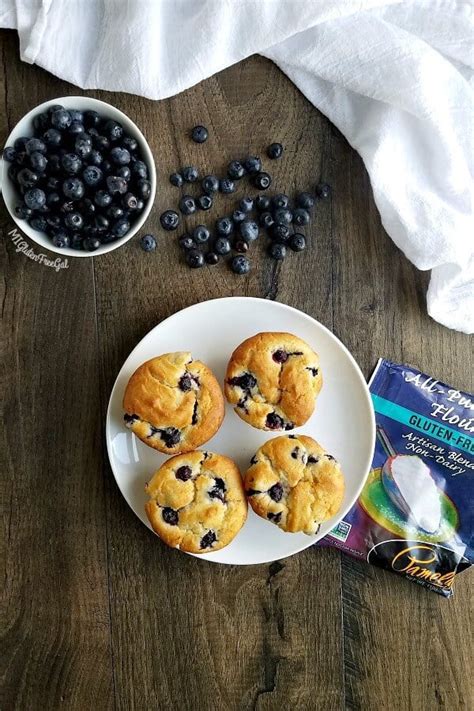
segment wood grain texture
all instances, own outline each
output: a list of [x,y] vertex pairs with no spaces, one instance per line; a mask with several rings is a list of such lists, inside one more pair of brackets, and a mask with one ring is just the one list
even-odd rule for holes
[[[6,540],[5,639],[2,649],[6,672],[2,707],[10,709],[236,710],[311,709],[468,709],[474,702],[472,679],[472,580],[468,573],[457,580],[454,599],[447,601],[388,573],[341,556],[334,550],[309,549],[290,559],[265,566],[243,568],[210,565],[166,548],[134,517],[116,488],[103,445],[103,426],[110,389],[125,357],[150,328],[181,308],[206,299],[232,295],[263,296],[299,307],[332,329],[352,351],[367,376],[380,355],[411,363],[458,387],[472,390],[469,339],[429,320],[424,300],[427,278],[410,265],[384,233],[361,160],[338,133],[270,62],[255,56],[166,101],[155,102],[118,93],[86,92],[122,108],[143,130],[155,155],[159,176],[157,200],[145,229],[158,235],[159,249],[151,255],[143,254],[135,240],[111,254],[89,260],[71,260],[69,268],[57,274],[17,253],[6,233],[12,226],[3,205],[0,212],[6,290],[4,302],[5,364],[4,502]],[[232,157],[262,152],[272,139],[285,143],[285,158],[271,164],[275,190],[289,192],[313,186],[322,177],[333,185],[334,199],[320,205],[308,231],[309,249],[276,265],[263,256],[263,243],[254,248],[250,276],[239,279],[223,266],[192,271],[182,264],[176,236],[159,230],[160,211],[177,204],[179,193],[166,178],[177,167],[195,163],[202,172],[220,171]],[[14,34],[3,32],[2,140],[27,109],[54,96],[86,93],[20,61]],[[233,198],[219,198],[211,214],[189,219],[188,224],[209,223],[232,209],[244,188]],[[191,143],[187,132],[198,122],[208,126],[212,137],[204,147]]]

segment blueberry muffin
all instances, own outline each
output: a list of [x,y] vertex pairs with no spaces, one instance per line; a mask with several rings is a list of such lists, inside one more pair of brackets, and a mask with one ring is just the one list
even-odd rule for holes
[[233,353],[227,368],[225,384],[226,399],[235,406],[235,412],[244,420],[256,428],[275,431],[280,430],[290,430],[305,423],[313,412],[316,398],[322,386],[322,379],[318,356],[303,340],[289,333],[264,332],[247,339]]
[[193,360],[189,352],[177,352],[161,355],[146,362],[137,369],[130,379],[125,391],[123,403],[125,424],[146,444],[166,454],[173,454],[192,451],[210,439],[218,431],[224,416],[224,399],[218,382],[210,369],[202,362]]
[[170,546],[192,553],[206,553],[221,549],[230,543],[244,524],[247,516],[247,502],[239,469],[232,460],[222,455],[201,451],[195,451],[174,457],[166,461],[156,473],[146,487],[146,492],[151,497],[145,506],[146,512],[154,531]]
[[253,510],[260,516],[279,526],[283,531],[313,534],[317,533],[320,523],[334,516],[340,508],[344,494],[344,478],[338,462],[311,438],[303,435],[284,435],[266,442],[257,452],[253,458],[244,478],[245,490]]

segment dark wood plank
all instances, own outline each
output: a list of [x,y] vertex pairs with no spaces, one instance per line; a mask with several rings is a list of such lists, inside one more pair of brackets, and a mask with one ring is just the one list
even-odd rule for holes
[[[471,579],[468,572],[456,578],[454,598],[448,601],[388,572],[345,558],[343,564],[344,655],[345,667],[346,705],[349,709],[463,709],[472,707],[474,692],[472,677],[473,600]],[[349,347],[368,376],[380,356],[412,364],[456,387],[472,392],[472,342],[468,336],[451,331],[435,323],[426,314],[425,293],[428,279],[411,265],[385,234],[371,196],[368,178],[361,161],[335,129],[332,134],[333,233],[340,249],[334,250],[335,288],[334,328],[336,332]]]
[[[5,519],[4,591],[2,656],[5,678],[1,706],[6,709],[110,709],[113,704],[103,482],[101,478],[101,414],[99,406],[99,381],[92,262],[88,260],[73,260],[68,268],[57,272],[16,252],[8,232],[14,226],[2,203],[0,210],[1,254],[4,277],[3,306],[4,346],[3,350],[4,422],[2,482]],[[56,94],[55,81],[43,72],[18,62],[18,48],[13,33],[3,33],[2,73],[6,83],[2,99],[1,145],[15,123],[35,104]]]
[[[112,620],[118,708],[137,709],[156,704],[161,708],[238,709],[270,709],[291,704],[301,709],[341,708],[344,699],[341,649],[340,560],[337,552],[311,550],[276,565],[244,568],[217,567],[168,550],[129,513],[107,470]],[[168,184],[167,175],[181,165],[196,163],[202,171],[221,170],[230,159],[249,153],[262,153],[271,138],[285,142],[287,160],[271,164],[276,186],[283,190],[310,187],[319,179],[329,125],[270,62],[255,57],[166,102],[154,103],[121,95],[106,96],[144,127],[161,175],[157,203],[146,229],[160,235],[157,254],[145,255],[135,243],[95,261],[104,406],[118,370],[133,346],[151,327],[175,311],[197,301],[232,294],[269,296],[300,307],[332,326],[329,207],[321,209],[310,232],[313,263],[318,259],[317,280],[302,254],[277,267],[261,253],[263,244],[255,248],[252,274],[242,280],[222,265],[193,272],[181,263],[175,235],[159,230],[159,212],[175,204],[180,192]],[[189,128],[199,121],[209,126],[213,136],[203,148],[188,141]],[[242,186],[234,198],[221,198],[206,223],[227,212],[245,192]],[[190,226],[203,220],[202,215],[187,221]]]

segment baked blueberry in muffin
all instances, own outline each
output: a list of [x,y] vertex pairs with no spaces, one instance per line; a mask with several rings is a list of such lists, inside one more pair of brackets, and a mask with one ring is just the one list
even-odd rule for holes
[[264,332],[247,339],[233,353],[227,368],[225,383],[225,392],[227,400],[235,406],[236,413],[244,420],[256,428],[271,431],[290,430],[305,423],[314,411],[316,398],[322,386],[322,378],[318,355],[301,339],[289,333]]
[[222,455],[201,451],[194,451],[187,454],[182,454],[167,460],[154,475],[146,487],[146,492],[150,498],[145,507],[147,515],[154,530],[166,544],[172,547],[177,547],[184,551],[195,553],[206,553],[218,550],[229,544],[244,524],[247,516],[247,502],[239,469],[231,459]]
[[166,454],[173,454],[192,451],[210,439],[218,431],[224,416],[224,401],[221,389],[213,373],[204,363],[194,360],[189,352],[177,352],[162,355],[154,358],[141,365],[130,378],[125,391],[123,403],[125,425],[130,429],[146,444]]
[[334,516],[340,508],[344,494],[344,479],[339,462],[312,438],[302,435],[288,435],[278,437],[268,441],[260,448],[252,459],[251,464],[244,477],[244,486],[251,506],[258,515],[279,526],[283,531],[316,534],[321,523]]

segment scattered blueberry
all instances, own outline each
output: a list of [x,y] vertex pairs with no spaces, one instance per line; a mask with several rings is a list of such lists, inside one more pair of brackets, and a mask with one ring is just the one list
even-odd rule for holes
[[242,222],[246,219],[246,213],[241,210],[235,210],[232,215],[232,219],[234,223],[238,224]]
[[180,223],[180,219],[178,213],[172,210],[167,210],[161,214],[160,218],[160,222],[164,230],[171,231],[177,229]]
[[179,238],[179,244],[182,249],[187,250],[191,249],[195,249],[197,246],[195,242],[190,235],[186,234]]
[[228,254],[231,250],[231,245],[229,239],[226,237],[218,237],[214,243],[214,251],[219,255],[224,255]]
[[270,229],[270,235],[273,240],[278,243],[287,244],[289,240],[290,236],[290,230],[287,224],[280,223],[275,223]]
[[199,268],[204,266],[204,257],[201,251],[197,249],[191,249],[186,252],[186,261],[189,267],[194,268]]
[[206,194],[204,194],[197,197],[196,201],[196,205],[197,203],[198,208],[204,211],[210,210],[213,204],[213,200],[211,196]]
[[240,161],[234,160],[229,163],[227,170],[227,176],[233,180],[239,180],[245,176],[246,170]]
[[310,214],[306,209],[302,208],[296,208],[293,213],[293,223],[299,227],[304,226],[308,224],[310,220]]
[[239,225],[239,229],[241,237],[246,241],[255,241],[258,237],[259,231],[257,223],[254,220],[246,219]]
[[274,219],[271,213],[269,212],[262,212],[259,217],[259,224],[266,229],[267,229],[271,228],[274,223]]
[[270,198],[266,195],[258,195],[255,199],[255,204],[258,211],[261,212],[268,211],[270,207],[271,202]]
[[202,181],[201,185],[204,192],[209,193],[213,193],[219,191],[219,181],[217,177],[212,175],[207,175]]
[[209,241],[210,233],[207,227],[203,225],[199,225],[194,228],[193,233],[193,238],[196,244],[203,244]]
[[283,148],[282,144],[278,143],[273,143],[268,146],[267,150],[267,154],[270,159],[275,160],[273,159],[278,159],[282,156],[283,152]]
[[276,194],[271,198],[272,205],[274,209],[283,208],[288,208],[289,204],[290,204],[290,200],[288,196],[284,194]]
[[242,198],[239,204],[240,210],[247,213],[252,211],[254,207],[254,202],[253,198],[247,196],[247,197]]
[[207,128],[201,125],[197,125],[192,129],[191,136],[193,141],[200,144],[205,142],[208,138],[208,132]]
[[146,234],[141,237],[140,241],[140,245],[144,252],[150,252],[155,250],[157,245],[156,240],[154,236],[150,234]]
[[179,208],[183,215],[193,215],[196,211],[196,203],[193,197],[189,195],[183,195],[179,201]]
[[305,209],[309,210],[315,205],[315,200],[313,196],[308,192],[302,192],[297,195],[295,201],[297,206]]
[[188,183],[192,183],[196,181],[197,180],[199,176],[197,168],[196,168],[192,166],[188,166],[183,168],[181,172],[183,177],[184,181]]
[[220,217],[216,222],[216,231],[219,235],[228,237],[233,231],[233,224],[232,220],[228,217]]
[[331,188],[329,185],[324,183],[321,183],[317,185],[316,190],[316,195],[321,199],[327,199],[331,194]]
[[233,272],[239,275],[243,275],[247,274],[250,270],[250,263],[248,259],[244,256],[239,254],[239,255],[233,257],[231,261],[231,268]]
[[264,172],[260,172],[253,175],[252,182],[255,188],[261,190],[265,190],[269,188],[272,182],[271,177],[268,173]]
[[229,178],[224,178],[219,181],[219,191],[224,194],[229,194],[234,193],[236,189],[235,184],[233,180]]
[[291,210],[287,208],[279,208],[274,211],[274,222],[289,225],[292,223],[294,216]]
[[171,174],[169,179],[171,184],[178,188],[182,187],[182,186],[184,182],[183,178],[181,174],[177,172],[175,172]]
[[285,245],[278,242],[274,242],[270,244],[268,251],[269,255],[274,259],[280,261],[284,259],[286,255],[286,249]]
[[245,159],[243,164],[246,171],[250,174],[259,174],[262,169],[262,164],[260,158],[255,156],[250,156]]
[[289,246],[293,251],[298,252],[303,251],[306,246],[306,240],[303,234],[298,233],[294,233],[290,238],[289,242]]
[[205,261],[210,265],[214,265],[218,263],[219,259],[219,257],[217,253],[211,251],[206,253],[205,257]]

